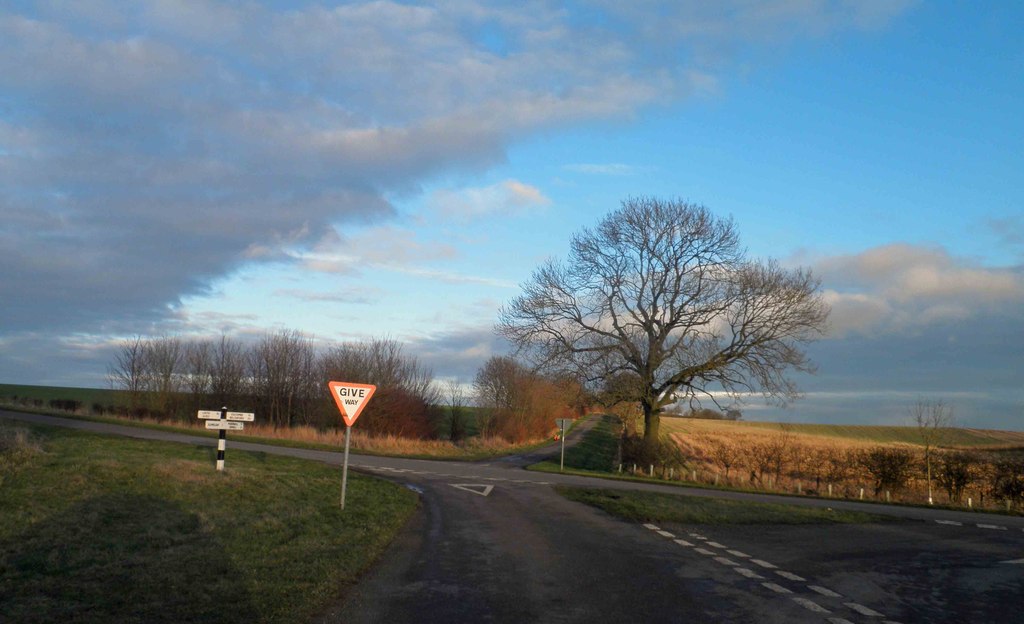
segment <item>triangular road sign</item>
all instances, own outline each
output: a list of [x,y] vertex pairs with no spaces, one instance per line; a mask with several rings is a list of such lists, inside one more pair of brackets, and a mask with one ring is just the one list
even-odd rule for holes
[[494,485],[474,484],[448,484],[453,487],[486,497],[490,494],[493,489]]
[[376,385],[334,381],[328,383],[331,394],[335,401],[346,425],[351,427],[359,416],[376,390]]

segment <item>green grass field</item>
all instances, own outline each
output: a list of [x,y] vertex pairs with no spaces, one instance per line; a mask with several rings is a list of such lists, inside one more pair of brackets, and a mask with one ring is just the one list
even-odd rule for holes
[[786,505],[736,501],[707,497],[683,496],[646,492],[612,490],[606,489],[557,487],[558,492],[569,499],[596,507],[622,519],[639,522],[670,522],[684,524],[824,524],[877,522],[892,519],[867,513]]
[[339,510],[341,470],[318,463],[229,450],[225,473],[214,471],[215,451],[210,448],[107,437],[70,430],[7,424],[0,419],[0,621],[7,622],[290,622],[307,620],[331,605],[383,550],[416,508],[417,498],[410,490],[379,480],[350,473],[346,510]]
[[[788,430],[794,433],[828,438],[866,442],[920,444],[921,439],[918,428],[911,426],[834,425],[793,423],[785,425]],[[960,448],[1008,448],[1024,446],[1024,432],[961,428],[943,429],[942,446]],[[668,417],[662,417],[662,427],[663,433],[725,433],[757,430],[780,431],[780,423],[743,421],[723,421]]]
[[114,390],[106,389],[42,386],[6,384],[0,384],[0,400],[11,400],[15,398],[42,400],[44,404],[50,400],[76,400],[81,402],[84,407],[88,408],[94,404],[106,406],[124,406],[122,393]]

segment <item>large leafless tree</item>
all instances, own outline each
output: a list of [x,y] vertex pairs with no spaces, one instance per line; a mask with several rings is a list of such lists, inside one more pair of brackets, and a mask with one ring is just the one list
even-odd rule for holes
[[675,401],[711,397],[718,390],[737,397],[743,392],[757,392],[783,401],[796,397],[797,389],[786,375],[790,370],[809,371],[812,367],[801,346],[821,334],[829,312],[819,293],[819,284],[808,270],[783,268],[777,262],[747,259],[733,221],[716,217],[704,207],[684,202],[642,198],[627,200],[593,229],[585,229],[572,239],[568,260],[543,263],[523,286],[523,293],[503,308],[497,329],[540,367],[572,370],[595,389],[614,390],[615,400],[637,402],[643,411],[646,443],[658,441],[661,409]]

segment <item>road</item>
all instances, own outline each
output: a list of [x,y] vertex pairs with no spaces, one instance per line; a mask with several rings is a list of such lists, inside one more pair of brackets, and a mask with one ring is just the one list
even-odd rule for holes
[[[523,471],[521,457],[478,463],[415,460],[352,455],[351,467],[406,484],[422,493],[421,510],[380,561],[343,602],[323,615],[320,622],[831,622],[1020,622],[1019,606],[1024,604],[1024,518],[823,500],[709,491]],[[565,500],[550,487],[557,484],[660,491],[683,495],[711,495],[738,499],[860,509],[904,519],[900,522],[847,526],[652,526],[620,521],[594,509]],[[212,446],[214,439],[113,425],[0,411],[2,417],[148,439]],[[286,455],[339,464],[342,454],[231,441],[229,448]]]

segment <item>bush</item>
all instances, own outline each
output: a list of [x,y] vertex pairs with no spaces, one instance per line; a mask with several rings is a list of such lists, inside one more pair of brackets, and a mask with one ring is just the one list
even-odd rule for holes
[[1024,457],[1012,457],[998,460],[993,465],[991,488],[992,495],[998,500],[1006,501],[1013,505],[1018,506],[1024,501]]
[[622,445],[622,464],[635,464],[645,470],[652,465],[664,469],[671,468],[680,471],[688,465],[684,452],[674,440],[667,438],[662,438],[657,445],[646,445],[643,435],[624,435]]
[[971,482],[974,468],[980,461],[974,454],[962,451],[941,453],[938,455],[934,474],[936,482],[946,491],[950,501],[956,503],[960,503],[964,491]]
[[912,475],[915,463],[914,455],[909,449],[898,447],[883,447],[879,446],[861,452],[858,458],[859,463],[869,474],[873,480],[875,495],[878,496],[883,490],[897,492],[904,488]]

